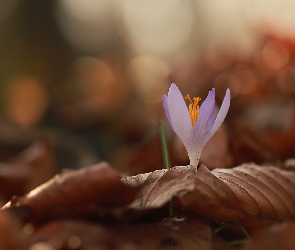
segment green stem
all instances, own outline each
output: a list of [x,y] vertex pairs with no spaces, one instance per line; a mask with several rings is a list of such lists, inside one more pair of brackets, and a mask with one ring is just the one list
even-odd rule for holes
[[226,248],[227,247],[231,246],[235,246],[244,244],[249,240],[245,239],[241,239],[243,240],[238,240],[227,242],[220,246],[214,249],[215,250],[222,250]]
[[170,161],[168,146],[168,145],[165,132],[164,125],[162,121],[160,121],[160,129],[161,143],[163,156],[164,168],[166,169],[170,169],[171,166]]
[[223,224],[213,232],[212,231],[212,235],[215,235],[216,234],[225,228],[230,225],[235,225],[237,227],[244,233],[248,240],[249,238],[250,240],[250,237],[247,231],[246,230],[246,229],[236,222],[228,222]]
[[[166,136],[163,122],[161,120],[160,122],[160,133],[162,150],[164,166],[165,169],[170,169],[171,167],[169,152],[167,139]],[[174,198],[172,197],[169,202],[169,211],[168,209],[169,216],[173,216],[174,214]]]

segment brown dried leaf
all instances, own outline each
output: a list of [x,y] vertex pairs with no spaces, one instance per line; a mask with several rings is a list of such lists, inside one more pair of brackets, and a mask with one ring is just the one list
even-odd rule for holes
[[142,186],[140,193],[130,207],[138,209],[145,209],[156,208],[161,206],[168,202],[171,197],[177,195],[188,209],[196,213],[206,217],[218,224],[230,221],[235,221],[244,227],[250,232],[263,228],[284,220],[293,220],[295,216],[295,173],[290,171],[286,171],[273,167],[264,167],[253,164],[245,164],[232,169],[217,169],[210,171],[203,164],[196,172],[192,166],[176,167],[169,170],[160,170],[145,174],[124,178],[124,182],[132,186]]
[[179,167],[175,167],[168,170],[164,169],[155,171],[150,173],[142,174],[135,176],[122,178],[123,182],[131,186],[138,187],[142,185],[143,186],[134,202],[130,204],[130,207],[135,208],[143,209],[156,208],[160,207],[166,203],[172,196],[180,194],[181,192],[193,190],[194,186],[194,177],[196,169],[191,166],[183,166]]
[[[192,213],[186,212],[174,217],[168,218],[159,223],[139,224],[127,225],[105,226],[82,222],[64,221],[58,222],[54,222],[40,229],[32,239],[32,244],[38,244],[38,242],[45,242],[55,249],[74,249],[83,246],[83,249],[171,249],[199,249],[201,250],[212,249],[211,242],[211,229],[202,220]],[[75,248],[73,247],[74,239],[81,244]]]
[[22,128],[17,125],[2,119],[0,119],[0,157],[1,161],[4,161],[9,159],[20,152],[26,148],[35,141],[37,137],[37,132],[32,129],[28,129]]
[[210,219],[219,224],[229,221],[236,221],[250,232],[266,227],[283,220],[291,220],[295,218],[295,172],[284,171],[274,167],[263,167],[253,164],[245,164],[232,169],[216,169],[211,172],[202,164],[195,177],[195,188],[192,192],[188,192],[182,196],[182,200],[187,208]]
[[295,249],[295,223],[289,222],[285,222],[280,224],[272,226],[268,228],[261,231],[256,232],[252,237],[251,235],[251,240],[245,244],[243,248],[240,250],[258,250],[262,249],[275,250],[291,250]]
[[20,213],[25,209],[29,210],[30,215],[41,220],[45,220],[58,217],[86,216],[97,215],[106,213],[109,208],[124,206],[132,202],[138,193],[138,189],[126,185],[122,183],[119,176],[116,171],[111,168],[106,162],[102,162],[93,166],[75,171],[66,171],[61,174],[57,175],[53,178],[30,192],[27,195],[13,199],[1,209],[19,209]]
[[0,193],[8,199],[9,199],[14,195],[21,195],[29,191],[48,180],[53,176],[55,172],[53,152],[52,146],[49,140],[45,138],[41,138],[25,150],[8,162],[4,162],[0,163]]

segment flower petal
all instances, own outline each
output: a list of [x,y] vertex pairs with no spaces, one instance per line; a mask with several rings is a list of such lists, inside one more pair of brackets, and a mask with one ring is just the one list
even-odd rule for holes
[[193,134],[194,150],[199,151],[203,150],[202,149],[205,144],[204,142],[208,136],[212,127],[214,123],[215,115],[215,89],[213,88],[208,94],[206,100],[202,103],[199,116],[195,126],[194,127]]
[[172,83],[169,89],[168,96],[168,104],[170,116],[170,118],[174,132],[176,133],[183,143],[186,148],[191,147],[192,141],[192,127],[190,118],[187,106],[186,105],[185,101],[180,91],[177,86],[173,83]]
[[168,102],[168,98],[165,94],[162,99],[163,103],[164,110],[168,120],[173,130],[174,130],[173,125],[171,118],[170,113]]
[[215,133],[221,125],[223,122],[228,112],[230,105],[230,99],[231,99],[230,95],[230,91],[231,90],[227,89],[226,93],[219,111],[214,123],[214,124],[209,134],[205,140],[204,143],[205,145],[208,141]]

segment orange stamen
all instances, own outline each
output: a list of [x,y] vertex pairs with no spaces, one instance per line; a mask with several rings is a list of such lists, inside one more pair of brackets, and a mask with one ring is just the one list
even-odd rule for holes
[[194,126],[198,118],[199,113],[199,109],[198,102],[202,99],[198,97],[194,97],[193,100],[191,99],[189,94],[184,98],[190,101],[189,107],[189,111],[190,117],[192,123],[192,127]]

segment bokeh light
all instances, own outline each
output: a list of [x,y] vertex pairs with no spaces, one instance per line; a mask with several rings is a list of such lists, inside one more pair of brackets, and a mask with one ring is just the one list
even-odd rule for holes
[[126,0],[128,1],[120,1],[120,16],[124,30],[128,40],[135,51],[140,54],[143,53],[153,53],[163,55],[170,54],[185,47],[192,35],[193,30],[194,14],[191,1],[172,0],[156,1],[157,0],[146,1]]
[[288,50],[281,44],[277,42],[273,41],[269,42],[264,46],[264,47],[262,51],[262,58],[264,63],[270,68],[276,70],[280,69],[287,65],[290,56]]
[[168,87],[170,84],[169,80],[169,76],[170,70],[168,64],[164,60],[159,57],[151,55],[142,55],[135,58],[129,63],[128,68],[132,78],[134,82],[135,87],[140,94],[141,98],[148,104],[153,104],[158,103],[162,101],[162,96],[167,93]]
[[13,122],[23,127],[29,127],[34,125],[38,123],[43,117],[48,106],[48,95],[42,83],[38,79],[31,77],[20,77],[11,81],[7,86],[5,94],[5,102],[4,107],[6,116]]
[[79,49],[86,51],[100,51],[114,42],[116,34],[115,33],[115,12],[113,2],[108,0],[102,0],[98,1],[92,0],[81,1],[77,0],[62,0],[57,2],[57,8],[56,15],[59,26],[63,33],[71,44]]
[[103,61],[93,57],[80,57],[73,62],[67,77],[59,92],[57,94],[58,108],[57,112],[61,118],[70,123],[74,124],[79,123],[83,124],[85,123],[108,119],[115,116],[123,108],[130,91],[130,90],[124,76],[121,71],[120,67],[114,62]]

